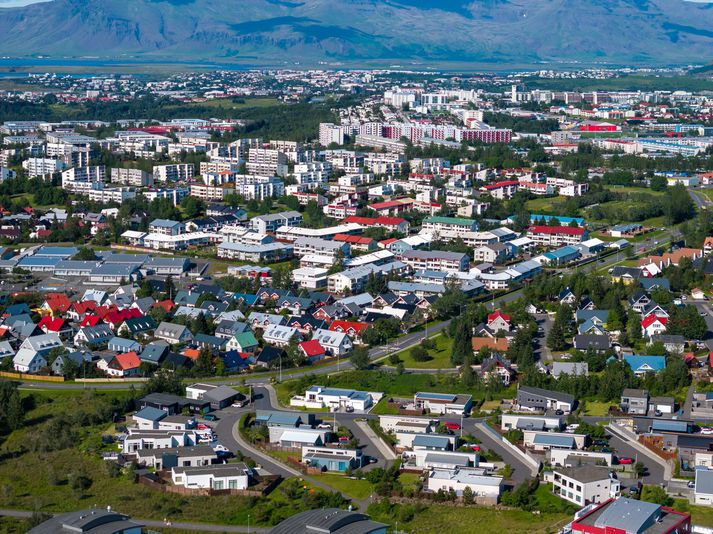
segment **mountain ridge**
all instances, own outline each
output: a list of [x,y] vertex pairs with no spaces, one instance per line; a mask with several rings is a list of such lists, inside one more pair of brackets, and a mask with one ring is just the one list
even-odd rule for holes
[[446,2],[427,0],[55,0],[21,7],[0,7],[0,55],[18,57],[43,55],[153,60],[244,61],[252,59],[267,66],[294,63],[340,62],[350,64],[391,61],[481,63],[561,63],[653,65],[707,63],[713,58],[713,4],[678,0],[454,0]]

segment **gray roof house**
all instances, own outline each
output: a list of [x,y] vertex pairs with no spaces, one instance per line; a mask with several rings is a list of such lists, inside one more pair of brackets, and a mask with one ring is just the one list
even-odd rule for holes
[[100,345],[106,343],[115,336],[109,325],[104,323],[101,323],[94,326],[82,327],[77,333],[74,338],[74,342],[75,346],[91,346]]
[[185,326],[164,321],[159,324],[154,333],[155,337],[163,340],[171,344],[189,342],[193,340],[193,336],[189,329]]
[[140,534],[143,530],[144,524],[133,521],[127,516],[114,512],[109,507],[105,509],[86,509],[57,515],[29,530],[29,534],[60,534],[64,533],[71,534]]
[[572,411],[576,401],[574,397],[570,394],[526,386],[519,386],[517,393],[517,403],[520,408],[532,411],[563,410],[566,413]]
[[554,378],[559,378],[560,375],[565,374],[572,376],[588,376],[588,362],[553,362],[552,365],[551,373]]

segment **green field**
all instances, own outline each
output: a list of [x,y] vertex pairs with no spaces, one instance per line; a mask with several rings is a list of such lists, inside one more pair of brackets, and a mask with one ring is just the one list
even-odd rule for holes
[[525,205],[528,211],[532,214],[553,215],[557,215],[557,206],[562,204],[566,201],[565,197],[557,196],[559,197],[547,198],[539,198],[527,201]]
[[[244,98],[245,102],[237,103],[233,102],[231,98],[223,98],[219,99],[211,99],[206,101],[187,104],[187,108],[196,107],[206,107],[225,110],[239,110],[247,108],[262,107],[267,107],[281,104],[278,99],[272,98]],[[184,105],[176,107],[182,107]]]
[[373,485],[364,479],[354,479],[338,473],[323,473],[314,477],[315,479],[328,485],[338,491],[351,497],[359,500],[363,500],[369,498],[373,491]]
[[418,369],[441,369],[452,368],[453,365],[450,359],[452,350],[453,340],[440,334],[431,338],[435,343],[435,348],[427,350],[432,359],[425,361],[415,361],[411,355],[410,349],[398,352],[397,355],[407,369],[413,368]]
[[608,411],[612,403],[592,401],[586,401],[584,413],[585,415],[603,417],[608,415]]

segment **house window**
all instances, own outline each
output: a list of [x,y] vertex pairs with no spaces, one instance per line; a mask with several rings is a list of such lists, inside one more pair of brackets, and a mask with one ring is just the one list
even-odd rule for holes
[[238,489],[238,487],[237,480],[233,479],[232,479],[230,480],[229,481],[229,489]]
[[224,489],[224,484],[222,480],[214,480],[213,483],[213,488],[217,490],[221,490]]

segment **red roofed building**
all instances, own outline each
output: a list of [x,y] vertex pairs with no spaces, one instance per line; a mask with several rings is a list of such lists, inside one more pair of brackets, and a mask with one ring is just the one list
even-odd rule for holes
[[411,210],[414,202],[414,200],[409,198],[400,199],[377,203],[366,206],[375,211],[381,215],[390,215],[394,216],[405,212]]
[[396,238],[391,238],[389,239],[383,240],[378,243],[379,248],[386,249],[387,249],[389,245],[399,240]]
[[328,330],[343,333],[354,339],[358,340],[363,333],[369,327],[368,323],[340,320],[335,320],[330,325]]
[[78,302],[73,303],[68,311],[67,315],[73,320],[78,321],[80,320],[90,312],[95,310],[99,306],[95,301],[91,300],[86,301]]
[[168,299],[160,301],[154,303],[151,307],[154,308],[159,307],[164,309],[166,313],[168,313],[172,311],[175,306],[175,304],[172,300]]
[[95,326],[101,322],[101,318],[97,315],[87,314],[82,319],[80,323],[80,327],[93,326]]
[[111,376],[124,377],[138,375],[141,362],[136,352],[130,352],[119,354],[112,359],[107,366],[106,373]]
[[373,226],[385,228],[387,230],[404,234],[408,234],[410,226],[407,220],[399,217],[380,216],[375,218],[353,216],[345,218],[344,222],[349,223],[355,223],[367,226]]
[[588,233],[584,228],[564,226],[530,226],[528,229],[528,235],[538,246],[555,247],[559,247],[567,245],[576,245],[588,239]]
[[358,236],[346,234],[336,234],[333,238],[334,241],[348,243],[353,250],[359,250],[368,252],[377,248],[377,243],[375,239],[368,237]]
[[641,321],[642,331],[642,335],[649,338],[654,335],[658,335],[663,334],[666,330],[666,326],[668,319],[667,317],[658,317],[652,313],[646,317]]
[[37,325],[45,334],[52,333],[56,333],[62,336],[67,335],[72,332],[72,328],[64,319],[48,316],[44,316]]
[[326,352],[323,346],[316,340],[311,340],[307,341],[304,341],[298,344],[299,350],[301,350],[307,359],[311,362],[322,360],[325,356]]
[[106,314],[103,318],[104,322],[108,323],[113,329],[117,328],[119,325],[128,319],[142,317],[143,315],[138,309],[134,308],[128,308],[120,310],[111,311]]
[[501,331],[508,332],[510,331],[510,316],[504,313],[499,309],[494,312],[488,315],[487,320],[487,327],[491,330],[496,334]]
[[71,306],[72,303],[65,293],[48,293],[45,298],[45,302],[43,303],[42,308],[52,312],[54,315],[61,315],[67,312]]
[[481,190],[486,192],[495,198],[504,199],[508,199],[518,192],[520,185],[519,180],[507,180],[483,186]]

